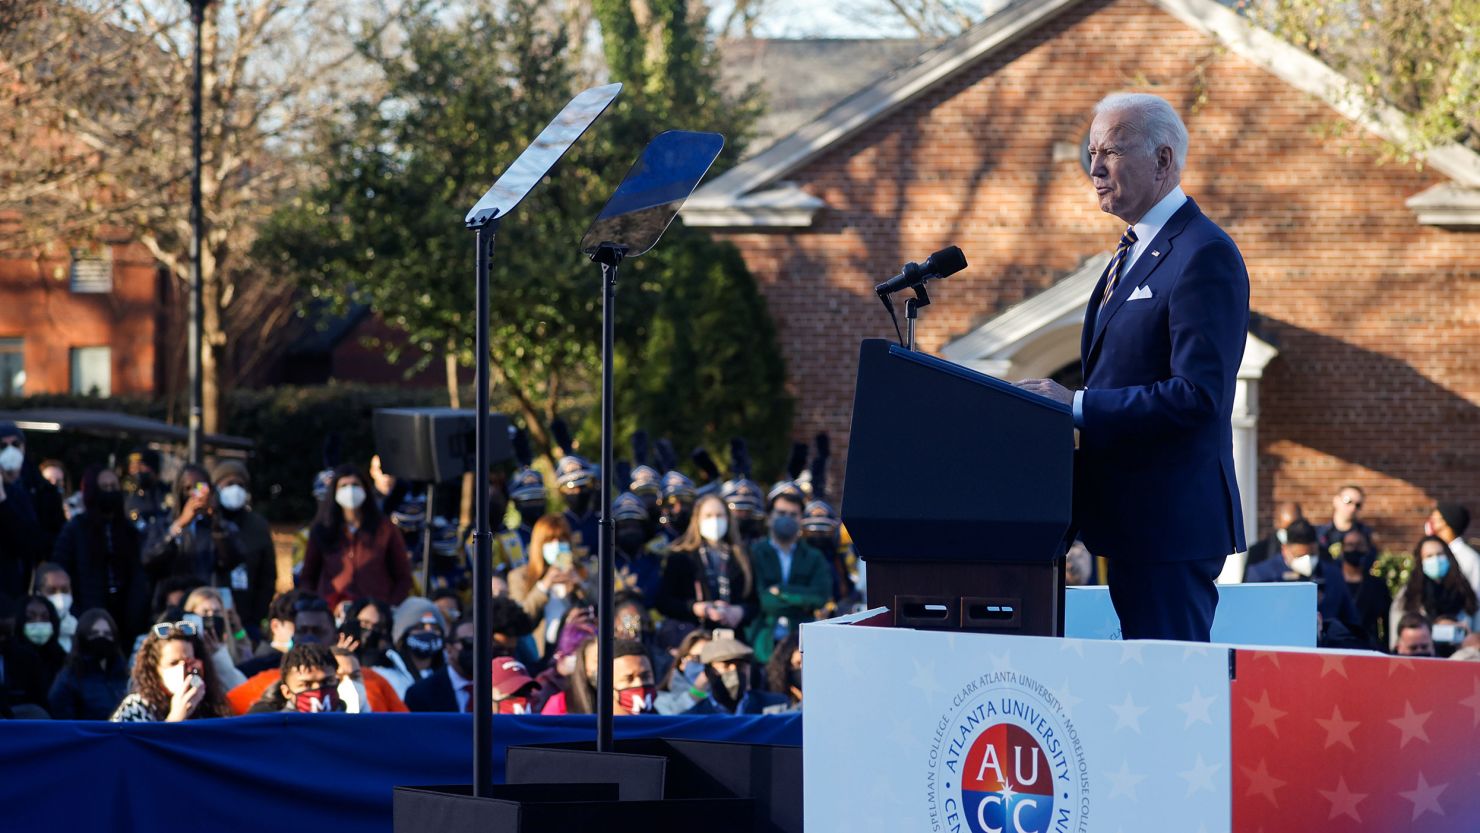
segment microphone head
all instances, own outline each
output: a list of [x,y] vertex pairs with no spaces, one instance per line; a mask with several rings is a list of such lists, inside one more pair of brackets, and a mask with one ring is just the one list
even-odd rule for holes
[[964,269],[968,264],[961,249],[956,246],[950,246],[932,254],[920,269],[926,274],[938,278],[946,277]]

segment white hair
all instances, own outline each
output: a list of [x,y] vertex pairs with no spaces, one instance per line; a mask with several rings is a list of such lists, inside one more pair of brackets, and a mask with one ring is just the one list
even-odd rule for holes
[[1142,140],[1146,154],[1154,154],[1159,147],[1166,146],[1172,149],[1175,170],[1181,171],[1185,163],[1188,146],[1188,131],[1177,113],[1165,99],[1155,95],[1143,93],[1113,93],[1103,98],[1093,109],[1096,116],[1114,112],[1128,112],[1133,116],[1124,126]]

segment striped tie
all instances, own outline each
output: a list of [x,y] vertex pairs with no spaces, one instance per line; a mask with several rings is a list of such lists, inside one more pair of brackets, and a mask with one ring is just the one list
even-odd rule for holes
[[1118,284],[1122,266],[1132,247],[1138,241],[1132,227],[1128,226],[1120,241],[1119,245],[1107,267],[1107,284],[1100,303],[1101,310],[1108,301]]

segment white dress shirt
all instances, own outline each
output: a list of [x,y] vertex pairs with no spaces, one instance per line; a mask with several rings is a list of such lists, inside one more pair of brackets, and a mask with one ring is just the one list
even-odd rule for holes
[[[1157,235],[1176,212],[1188,199],[1180,186],[1175,186],[1172,190],[1148,210],[1142,218],[1131,227],[1137,239],[1126,256],[1121,268],[1121,277],[1127,276],[1137,260],[1146,250]],[[1072,407],[1074,426],[1083,429],[1083,390],[1074,392]]]
[[459,712],[469,712],[468,705],[472,695],[471,691],[465,689],[465,687],[471,685],[473,681],[463,678],[451,662],[445,665],[456,698]]

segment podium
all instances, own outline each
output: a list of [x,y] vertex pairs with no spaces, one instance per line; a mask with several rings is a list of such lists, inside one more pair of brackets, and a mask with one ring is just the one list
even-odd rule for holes
[[1071,407],[1027,392],[985,374],[874,338],[862,343],[841,516],[866,567],[868,606],[889,608],[895,626],[1050,636],[1062,636],[1064,623],[1063,557],[1070,543],[1074,441]]

